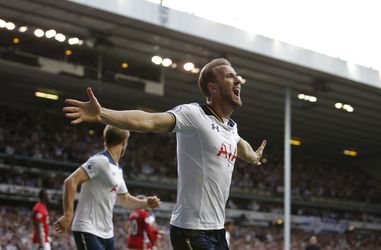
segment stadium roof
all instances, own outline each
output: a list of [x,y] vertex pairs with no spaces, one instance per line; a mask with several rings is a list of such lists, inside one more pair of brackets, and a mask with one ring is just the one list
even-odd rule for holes
[[[292,138],[299,138],[302,142],[301,148],[327,155],[340,155],[343,149],[355,149],[359,154],[359,158],[369,158],[379,156],[381,152],[381,91],[373,77],[368,77],[362,69],[358,70],[359,76],[340,74],[330,70],[331,65],[334,69],[336,64],[329,65],[321,64],[321,55],[289,46],[279,44],[279,54],[294,52],[301,55],[308,54],[309,61],[304,66],[300,57],[298,62],[262,53],[232,44],[208,39],[161,25],[82,5],[70,1],[28,0],[15,0],[11,1],[0,1],[0,19],[9,20],[19,24],[41,27],[46,30],[50,28],[82,38],[87,42],[87,50],[93,54],[106,55],[133,63],[152,66],[151,57],[157,54],[171,58],[179,64],[190,60],[199,68],[212,58],[227,57],[247,82],[242,90],[243,107],[235,112],[233,118],[239,125],[240,133],[255,145],[259,145],[261,140],[265,138],[279,148],[283,148],[284,96],[286,86],[292,90]],[[0,97],[2,102],[26,104],[36,103],[33,94],[36,89],[53,89],[63,98],[72,97],[85,99],[85,86],[93,86],[100,102],[107,106],[120,109],[125,108],[140,107],[162,111],[179,104],[196,101],[204,102],[196,83],[196,75],[178,69],[163,69],[164,85],[164,96],[149,94],[147,90],[122,81],[117,84],[63,74],[51,73],[29,65],[11,62],[3,59],[0,62],[0,78],[2,86]],[[199,20],[198,25],[202,25],[201,34],[210,31],[213,35],[216,30],[228,30],[238,35],[242,32],[205,20]],[[165,22],[169,14],[175,19],[185,14],[162,8],[159,14],[160,21]],[[316,103],[302,101],[296,97],[301,93],[317,97]],[[354,112],[339,110],[334,107],[337,102],[352,105]],[[48,45],[37,48],[47,54],[51,41],[41,39],[40,42]],[[321,67],[308,67],[313,65],[313,58],[317,58]],[[185,22],[178,27],[192,24]],[[62,102],[57,102],[58,106],[62,106]],[[228,33],[221,37],[229,37]],[[104,65],[111,62],[103,61]]]
[[370,67],[381,72],[381,62],[378,55],[381,54],[381,34],[373,31],[378,29],[378,25],[381,21],[381,16],[379,15],[380,3],[372,0],[351,0],[341,1],[319,0],[306,1],[302,0],[234,0],[197,0],[189,1],[167,0],[147,0],[156,3],[216,22],[242,29],[251,33],[261,35],[330,56],[343,59],[352,63]]

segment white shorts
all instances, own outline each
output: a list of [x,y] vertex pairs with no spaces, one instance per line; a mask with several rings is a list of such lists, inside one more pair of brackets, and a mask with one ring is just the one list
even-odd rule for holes
[[41,248],[40,245],[41,244],[34,243],[32,247],[32,250],[51,250],[51,246],[49,242],[45,242]]

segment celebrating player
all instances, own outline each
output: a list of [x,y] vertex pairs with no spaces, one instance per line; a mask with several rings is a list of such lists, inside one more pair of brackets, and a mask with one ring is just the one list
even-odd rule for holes
[[202,105],[195,103],[180,105],[171,110],[161,113],[152,113],[136,110],[115,111],[101,106],[89,87],[87,92],[90,100],[86,102],[70,99],[65,102],[73,106],[63,108],[67,117],[73,119],[72,124],[77,124],[83,122],[101,122],[133,131],[146,132],[173,132],[177,134],[177,149],[178,177],[177,200],[175,207],[172,213],[170,234],[172,246],[176,250],[190,249],[189,243],[193,250],[200,249],[228,249],[224,231],[225,207],[228,198],[232,174],[237,157],[254,165],[258,165],[267,141],[263,141],[260,147],[255,152],[247,141],[239,136],[236,123],[230,118],[234,110],[242,105],[241,97],[241,79],[226,59],[221,58],[213,60],[203,67],[200,73],[198,84],[206,99],[206,104]]

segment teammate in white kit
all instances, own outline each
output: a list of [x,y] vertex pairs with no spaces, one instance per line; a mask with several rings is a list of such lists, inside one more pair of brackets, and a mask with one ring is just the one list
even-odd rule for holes
[[[66,179],[64,183],[64,192],[63,199],[64,215],[54,223],[55,230],[59,233],[66,233],[71,224],[74,237],[78,250],[86,249],[97,250],[114,250],[114,237],[112,217],[114,208],[117,197],[121,205],[132,210],[144,208],[154,208],[160,206],[160,201],[156,196],[145,199],[139,199],[129,194],[124,180],[122,170],[118,164],[120,158],[124,155],[128,143],[129,131],[107,125],[104,130],[105,151],[104,151],[93,156]],[[79,184],[82,184],[81,192],[73,220],[73,210],[75,195]]]
[[225,207],[228,198],[234,164],[237,157],[251,164],[258,165],[267,141],[263,141],[260,147],[255,152],[247,142],[238,135],[236,123],[230,118],[234,110],[243,104],[240,97],[242,81],[227,59],[220,58],[210,61],[201,71],[198,82],[199,86],[206,98],[206,105],[200,105],[196,103],[180,105],[173,109],[163,113],[151,113],[135,110],[118,111],[102,108],[89,87],[87,92],[90,99],[87,103],[71,99],[65,100],[71,107],[65,107],[66,117],[74,119],[71,124],[77,124],[83,122],[101,122],[133,131],[146,132],[177,132],[178,179],[177,202],[172,214],[170,235],[172,245],[175,250],[191,249],[196,250],[228,249],[224,231]]

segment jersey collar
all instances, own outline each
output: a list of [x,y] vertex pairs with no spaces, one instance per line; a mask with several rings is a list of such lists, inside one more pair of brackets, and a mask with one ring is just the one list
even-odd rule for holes
[[208,104],[205,104],[201,105],[201,106],[206,115],[211,115],[213,116],[222,123],[224,123],[222,118],[212,109],[213,108],[208,105]]
[[[215,117],[216,117],[217,120],[224,124],[224,122],[222,118],[207,104],[202,104],[204,105],[200,105],[203,110],[204,111],[206,115],[211,115]],[[235,123],[232,119],[229,119],[228,123],[226,124],[229,125],[230,127],[234,127]]]
[[106,156],[111,164],[118,166],[118,164],[116,164],[111,155],[109,151],[106,150],[100,153],[105,156]]

